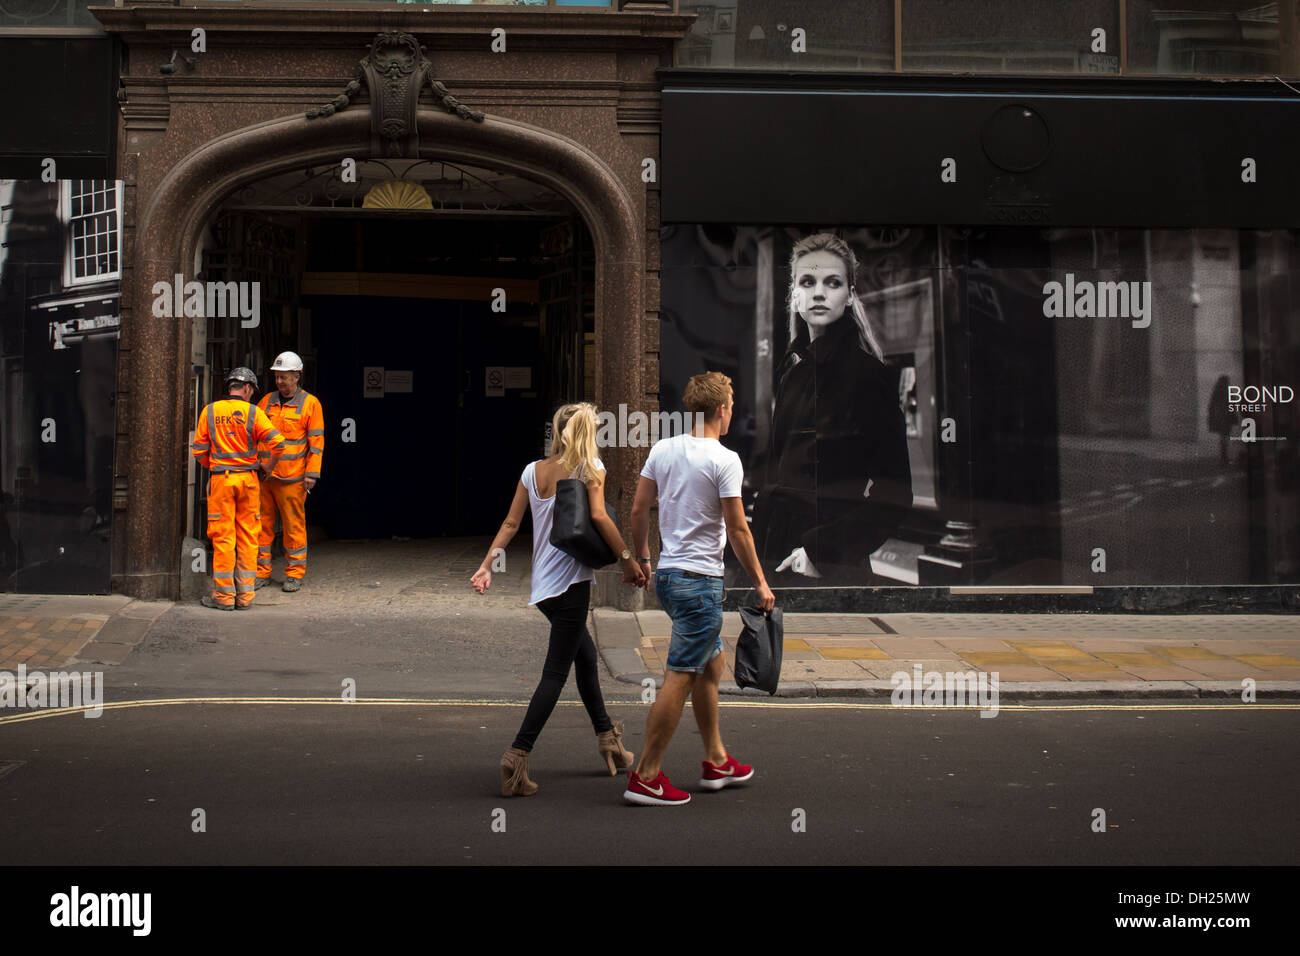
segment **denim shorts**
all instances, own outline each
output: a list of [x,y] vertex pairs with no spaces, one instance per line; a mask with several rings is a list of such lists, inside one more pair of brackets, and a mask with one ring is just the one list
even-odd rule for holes
[[665,569],[655,571],[655,589],[661,605],[672,621],[671,641],[666,663],[666,670],[702,673],[712,659],[723,651],[721,632],[723,620],[722,604],[724,591],[723,578],[701,576],[678,569]]

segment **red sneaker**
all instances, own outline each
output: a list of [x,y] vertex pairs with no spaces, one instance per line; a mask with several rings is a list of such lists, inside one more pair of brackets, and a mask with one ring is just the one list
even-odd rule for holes
[[735,759],[728,754],[725,762],[720,766],[716,766],[708,761],[702,761],[703,773],[699,783],[700,787],[711,790],[720,790],[727,786],[747,781],[752,778],[754,771],[752,766],[739,764]]
[[661,770],[653,782],[647,784],[632,769],[628,776],[628,786],[623,795],[625,800],[635,804],[649,806],[663,806],[682,805],[690,802],[691,795],[672,786],[668,779]]

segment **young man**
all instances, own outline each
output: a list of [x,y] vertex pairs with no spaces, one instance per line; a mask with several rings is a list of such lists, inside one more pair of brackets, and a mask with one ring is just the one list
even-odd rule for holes
[[305,521],[305,498],[320,476],[324,442],[324,427],[321,403],[314,395],[299,387],[303,366],[301,358],[294,352],[280,353],[272,365],[277,391],[263,397],[258,404],[285,439],[286,450],[280,464],[261,485],[261,521],[256,587],[260,588],[270,581],[272,566],[271,554],[277,512],[281,519],[286,560],[285,579],[281,590],[288,592],[298,591],[305,576],[307,556],[307,537]]
[[259,520],[260,489],[256,473],[259,467],[258,443],[267,443],[272,449],[260,466],[268,475],[278,466],[285,443],[263,411],[251,404],[257,382],[254,372],[242,366],[231,371],[227,377],[228,396],[206,406],[200,414],[191,450],[197,462],[211,471],[207,501],[208,533],[213,542],[213,593],[200,601],[204,606],[221,610],[248,609],[254,600]]
[[624,799],[640,805],[681,805],[689,802],[691,796],[673,786],[660,767],[679,720],[689,694],[706,753],[700,786],[713,791],[752,778],[753,766],[739,764],[724,748],[718,725],[718,690],[725,660],[721,641],[724,553],[727,539],[755,585],[757,605],[769,611],[776,602],[761,570],[740,498],[743,472],[739,456],[721,445],[719,438],[727,433],[734,407],[729,377],[714,371],[692,377],[685,390],[684,403],[696,424],[692,432],[655,443],[642,470],[632,509],[632,537],[638,558],[649,571],[649,511],[658,496],[660,534],[663,546],[653,581],[661,604],[673,621],[664,685],[653,704],[648,720],[645,747],[638,767],[630,773]]

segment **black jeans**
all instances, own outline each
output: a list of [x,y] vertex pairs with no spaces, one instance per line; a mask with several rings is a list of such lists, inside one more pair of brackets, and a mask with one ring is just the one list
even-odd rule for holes
[[572,665],[576,664],[576,680],[579,693],[596,732],[601,733],[612,730],[613,724],[606,712],[599,684],[597,652],[592,638],[585,625],[590,599],[590,582],[579,582],[572,585],[561,595],[541,601],[537,606],[551,623],[550,641],[541,680],[534,693],[513,746],[526,751],[532,750],[537,738],[556,705]]

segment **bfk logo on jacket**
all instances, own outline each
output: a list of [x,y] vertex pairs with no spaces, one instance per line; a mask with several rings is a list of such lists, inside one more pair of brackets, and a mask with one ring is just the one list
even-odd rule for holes
[[228,415],[224,415],[214,416],[215,423],[219,425],[224,424],[232,424],[244,429],[247,425],[243,411],[236,410]]

